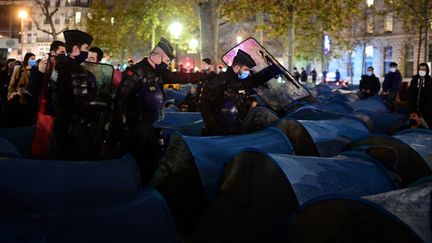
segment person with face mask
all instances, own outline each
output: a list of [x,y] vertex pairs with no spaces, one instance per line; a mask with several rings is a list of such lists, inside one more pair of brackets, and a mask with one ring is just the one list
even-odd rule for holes
[[381,95],[387,102],[389,106],[391,111],[394,111],[395,108],[394,105],[396,98],[400,90],[402,82],[402,76],[399,70],[397,70],[397,63],[393,62],[391,63],[390,64],[390,70],[385,76],[385,78],[383,82]]
[[172,73],[168,69],[170,62],[174,59],[173,48],[167,39],[162,38],[149,55],[124,71],[122,79],[116,92],[116,96],[114,102],[114,110],[110,125],[111,129],[110,137],[105,144],[107,148],[120,145],[121,149],[120,153],[130,153],[136,158],[141,175],[143,185],[147,184],[157,167],[157,161],[163,142],[160,135],[160,130],[153,128],[153,123],[163,118],[164,98],[163,84],[168,81],[173,82],[178,82],[179,77]]
[[27,89],[32,72],[36,67],[36,56],[32,53],[26,53],[22,65],[14,68],[8,87],[7,101],[5,114],[6,120],[6,126],[12,127],[21,126],[30,126],[32,122],[28,114],[29,114],[30,107],[28,104],[29,97]]
[[204,121],[205,126],[202,132],[205,135],[222,135],[245,132],[242,123],[250,108],[246,101],[252,88],[260,86],[275,76],[271,67],[265,69],[254,75],[251,74],[251,69],[257,65],[249,54],[239,49],[233,60],[232,65],[222,74],[207,82],[203,87],[201,96],[199,97],[198,106]]
[[380,84],[379,80],[374,74],[374,70],[372,66],[367,67],[367,73],[361,77],[359,88],[363,99],[376,95],[377,95],[380,89]]
[[418,74],[413,77],[410,83],[409,90],[409,106],[411,113],[417,113],[423,116],[425,120],[430,128],[432,125],[432,79],[429,72],[429,66],[425,63],[420,63],[418,69]]
[[[93,39],[89,34],[78,30],[67,30],[63,32],[65,40],[64,48],[62,45],[56,45],[59,52],[53,51],[50,58],[46,57],[43,64],[46,68],[45,60],[51,62],[47,70],[39,69],[39,71],[45,73],[43,79],[41,95],[47,104],[41,104],[46,113],[53,117],[53,126],[49,128],[51,138],[44,143],[51,143],[45,156],[51,159],[78,160],[87,160],[98,159],[96,154],[100,149],[92,147],[93,141],[88,135],[87,131],[89,123],[88,118],[93,111],[91,108],[92,96],[92,83],[96,82],[91,79],[88,73],[81,64],[87,58],[88,52],[88,48]],[[67,56],[62,53],[65,46]],[[37,123],[36,130],[40,127]]]

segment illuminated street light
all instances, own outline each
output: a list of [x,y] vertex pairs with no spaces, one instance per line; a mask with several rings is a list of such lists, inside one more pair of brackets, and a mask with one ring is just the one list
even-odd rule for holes
[[198,40],[194,39],[191,39],[189,42],[189,46],[192,51],[195,52],[198,46]]
[[178,22],[173,22],[169,27],[169,31],[175,40],[176,44],[175,62],[175,66],[177,70],[178,68],[178,50],[179,38],[181,33],[183,29],[183,28],[182,24]]
[[238,36],[236,37],[237,43],[238,44],[244,39],[240,36]]
[[28,15],[28,12],[25,10],[21,10],[18,12],[18,16],[21,20],[21,33],[20,31],[21,37],[21,60],[23,60],[24,52],[23,44],[24,40],[24,20],[27,19]]
[[172,23],[169,27],[169,31],[173,37],[174,39],[178,40],[183,29],[183,28],[182,24],[178,22],[176,22]]

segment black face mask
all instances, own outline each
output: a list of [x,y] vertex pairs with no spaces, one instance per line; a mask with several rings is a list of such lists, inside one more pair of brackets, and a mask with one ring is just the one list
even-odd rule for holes
[[415,119],[409,119],[409,124],[410,126],[414,126],[417,125],[417,120]]
[[160,74],[161,74],[165,73],[168,69],[168,65],[166,63],[162,62],[159,64],[155,64],[155,68],[157,73]]
[[79,55],[74,57],[76,61],[77,60],[80,63],[84,62],[87,58],[88,56],[88,52],[84,51],[80,51],[80,54]]

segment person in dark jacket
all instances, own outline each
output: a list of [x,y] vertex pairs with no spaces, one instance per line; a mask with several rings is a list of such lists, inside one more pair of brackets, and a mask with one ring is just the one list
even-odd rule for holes
[[303,69],[305,68],[301,68],[301,81],[303,82],[307,82],[308,75],[307,74],[305,70]]
[[391,63],[390,64],[390,70],[385,76],[384,82],[383,82],[381,95],[385,98],[389,105],[391,110],[395,109],[394,108],[394,103],[401,87],[402,81],[402,76],[399,70],[397,70],[397,63],[393,62]]
[[316,85],[317,75],[316,69],[315,68],[310,72],[310,76],[311,74],[313,84]]
[[195,95],[197,98],[201,95],[202,89],[206,82],[213,79],[217,76],[217,74],[214,69],[214,67],[210,58],[203,58],[202,61],[201,69]]
[[410,84],[409,91],[409,105],[411,113],[416,112],[423,116],[428,126],[431,127],[432,123],[432,77],[430,76],[428,64],[424,63],[420,63],[418,69],[418,74],[413,77]]
[[363,98],[367,98],[372,96],[377,95],[380,89],[380,84],[379,80],[374,74],[374,70],[372,66],[369,66],[367,70],[367,71],[366,75],[362,75],[359,88]]
[[335,76],[335,80],[336,82],[340,82],[341,76],[341,75],[338,69],[336,69]]
[[239,49],[236,56],[234,57],[232,65],[228,67],[226,72],[207,82],[204,86],[198,103],[199,109],[203,118],[205,126],[203,130],[203,135],[225,135],[245,132],[242,124],[250,108],[246,101],[252,88],[260,86],[278,74],[278,69],[273,66],[269,66],[252,76],[250,69],[256,66],[255,62],[249,54]]

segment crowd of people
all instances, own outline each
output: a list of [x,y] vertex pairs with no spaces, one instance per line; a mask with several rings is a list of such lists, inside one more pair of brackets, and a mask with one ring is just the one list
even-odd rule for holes
[[[184,99],[176,106],[166,104],[166,94],[163,87],[163,83],[186,83],[181,73],[186,72],[183,67],[179,67],[179,72],[170,72],[168,67],[174,58],[173,49],[168,40],[162,38],[150,53],[138,63],[130,61],[124,72],[115,67],[108,89],[104,89],[98,69],[85,69],[85,62],[99,64],[103,56],[103,49],[91,45],[93,38],[87,33],[76,30],[68,30],[64,32],[65,42],[55,41],[50,45],[50,54],[38,61],[33,53],[27,53],[21,62],[11,59],[0,69],[0,107],[2,127],[36,126],[35,136],[41,137],[33,143],[32,153],[50,159],[67,159],[76,160],[109,158],[130,152],[137,160],[145,184],[157,167],[156,161],[164,145],[160,129],[153,128],[153,124],[161,119],[164,109],[169,108],[183,112],[200,112],[204,122],[203,135],[224,135],[250,132],[261,129],[277,120],[278,116],[269,109],[257,106],[257,99],[252,95],[254,89],[283,72],[273,64],[255,74],[251,71],[256,65],[255,60],[247,53],[239,48],[230,66],[223,72],[221,67],[216,67],[209,58],[204,58],[199,74]],[[392,111],[397,112],[401,101],[405,101],[410,120],[409,127],[429,127],[432,123],[432,80],[427,64],[422,63],[409,85],[402,86],[402,77],[395,63],[391,63],[382,85],[374,73],[373,67],[368,67],[366,74],[361,77],[358,95],[364,99],[379,94],[385,99]],[[306,83],[308,76],[303,67],[299,73],[295,68],[293,77]],[[314,68],[310,73],[313,82],[316,83],[317,73]],[[335,77],[340,80],[340,73]]]

